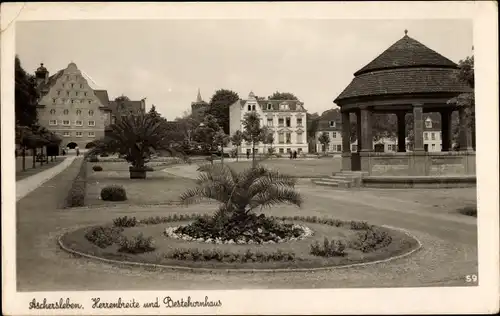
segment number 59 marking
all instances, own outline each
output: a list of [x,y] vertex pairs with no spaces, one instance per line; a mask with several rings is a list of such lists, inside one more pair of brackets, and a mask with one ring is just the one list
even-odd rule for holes
[[466,275],[465,280],[468,283],[476,283],[478,280],[478,276],[474,274],[470,275]]

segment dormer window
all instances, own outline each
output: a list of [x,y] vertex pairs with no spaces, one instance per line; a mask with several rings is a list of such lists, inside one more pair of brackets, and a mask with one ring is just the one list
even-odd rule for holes
[[72,89],[74,86],[73,82],[71,85]]
[[83,88],[83,84],[80,84],[80,88]]
[[76,96],[78,96],[78,94],[80,93],[76,92]]
[[56,98],[51,99],[53,100],[53,103],[56,103]]
[[334,121],[329,121],[329,126],[331,127],[335,127],[336,126],[336,122]]
[[280,110],[288,110],[288,104],[286,103],[282,103],[284,104],[280,104]]
[[269,103],[267,105],[267,110],[271,110],[272,109],[272,105],[273,104]]
[[248,105],[247,110],[250,111],[251,111],[251,105]]
[[60,89],[58,92],[57,90],[57,94],[60,95],[61,93]]
[[425,122],[426,129],[427,128],[432,128],[432,121],[429,117]]
[[70,96],[70,92],[68,90],[67,92],[67,96]]
[[94,114],[95,113],[91,110],[89,110],[89,116],[93,116]]

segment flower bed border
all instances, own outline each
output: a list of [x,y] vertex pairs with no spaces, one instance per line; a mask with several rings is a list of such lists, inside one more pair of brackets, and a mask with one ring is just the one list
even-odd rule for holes
[[[58,239],[58,243],[61,249],[76,256],[82,257],[116,265],[135,266],[146,268],[161,269],[166,269],[176,271],[203,272],[214,273],[265,273],[298,272],[305,272],[324,271],[356,267],[360,267],[388,262],[406,257],[411,255],[418,251],[422,248],[422,244],[420,240],[406,230],[399,228],[386,225],[381,225],[380,227],[401,232],[410,238],[417,242],[417,246],[404,253],[387,258],[378,260],[363,262],[340,265],[318,267],[314,268],[290,268],[268,269],[250,269],[244,268],[240,269],[226,268],[198,268],[179,265],[169,265],[149,263],[109,259],[81,252],[73,249],[67,246],[63,243],[63,237],[70,232],[62,234]],[[294,220],[315,223],[319,223],[311,221],[317,216],[288,216],[278,217],[270,216],[273,218],[287,220]],[[153,218],[158,218],[171,219],[171,221],[166,221],[162,223],[181,221],[197,216],[199,214],[187,214],[183,220],[173,220],[173,215],[162,217],[157,216]],[[356,221],[337,221],[344,224]],[[137,222],[143,223],[143,219]],[[318,224],[329,225],[323,223]]]

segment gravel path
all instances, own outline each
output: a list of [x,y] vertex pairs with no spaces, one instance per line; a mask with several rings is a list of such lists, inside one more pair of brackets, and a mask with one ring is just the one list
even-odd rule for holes
[[[452,212],[450,208],[434,206],[442,191],[413,190],[412,197],[420,197],[422,201],[418,203],[404,194],[379,194],[388,191],[366,190],[343,191],[320,187],[304,182],[298,186],[305,199],[304,207],[299,209],[286,206],[274,208],[268,212],[273,215],[296,215],[327,216],[341,219],[366,220],[374,224],[383,224],[403,228],[418,238],[423,243],[423,248],[411,256],[393,261],[369,266],[310,273],[244,274],[209,274],[166,271],[153,271],[135,267],[121,267],[75,257],[60,250],[56,242],[61,233],[80,227],[109,221],[118,216],[131,215],[142,217],[187,212],[207,212],[215,209],[214,205],[198,205],[181,209],[175,206],[125,206],[106,208],[86,208],[67,210],[22,208],[30,201],[57,188],[56,178],[18,203],[18,238],[17,283],[19,291],[112,290],[165,290],[244,289],[393,287],[424,286],[465,286],[464,276],[468,274],[477,274],[477,227],[475,219]],[[445,192],[466,203],[475,198],[475,189],[450,189]]]

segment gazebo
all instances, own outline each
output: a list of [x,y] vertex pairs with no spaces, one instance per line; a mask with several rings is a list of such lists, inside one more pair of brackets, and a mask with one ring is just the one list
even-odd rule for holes
[[[449,100],[463,93],[471,92],[470,88],[456,79],[458,65],[407,35],[406,29],[405,35],[366,66],[354,73],[355,78],[334,101],[341,108],[342,118],[342,171],[358,171],[367,176],[408,176],[412,177],[429,176],[468,176],[475,175],[475,152],[472,146],[472,134],[463,108],[459,108],[449,102]],[[397,115],[397,152],[373,152],[372,119],[374,113],[393,114]],[[442,147],[441,152],[425,152],[423,136],[424,128],[424,113],[439,112],[441,117],[441,131]],[[460,126],[459,151],[451,151],[452,132],[451,127],[451,114],[459,110]],[[405,115],[413,113],[414,125],[414,142],[412,151],[407,151]],[[350,143],[350,113],[355,113],[357,121],[357,128],[356,132],[358,141],[357,152],[351,152]]]

